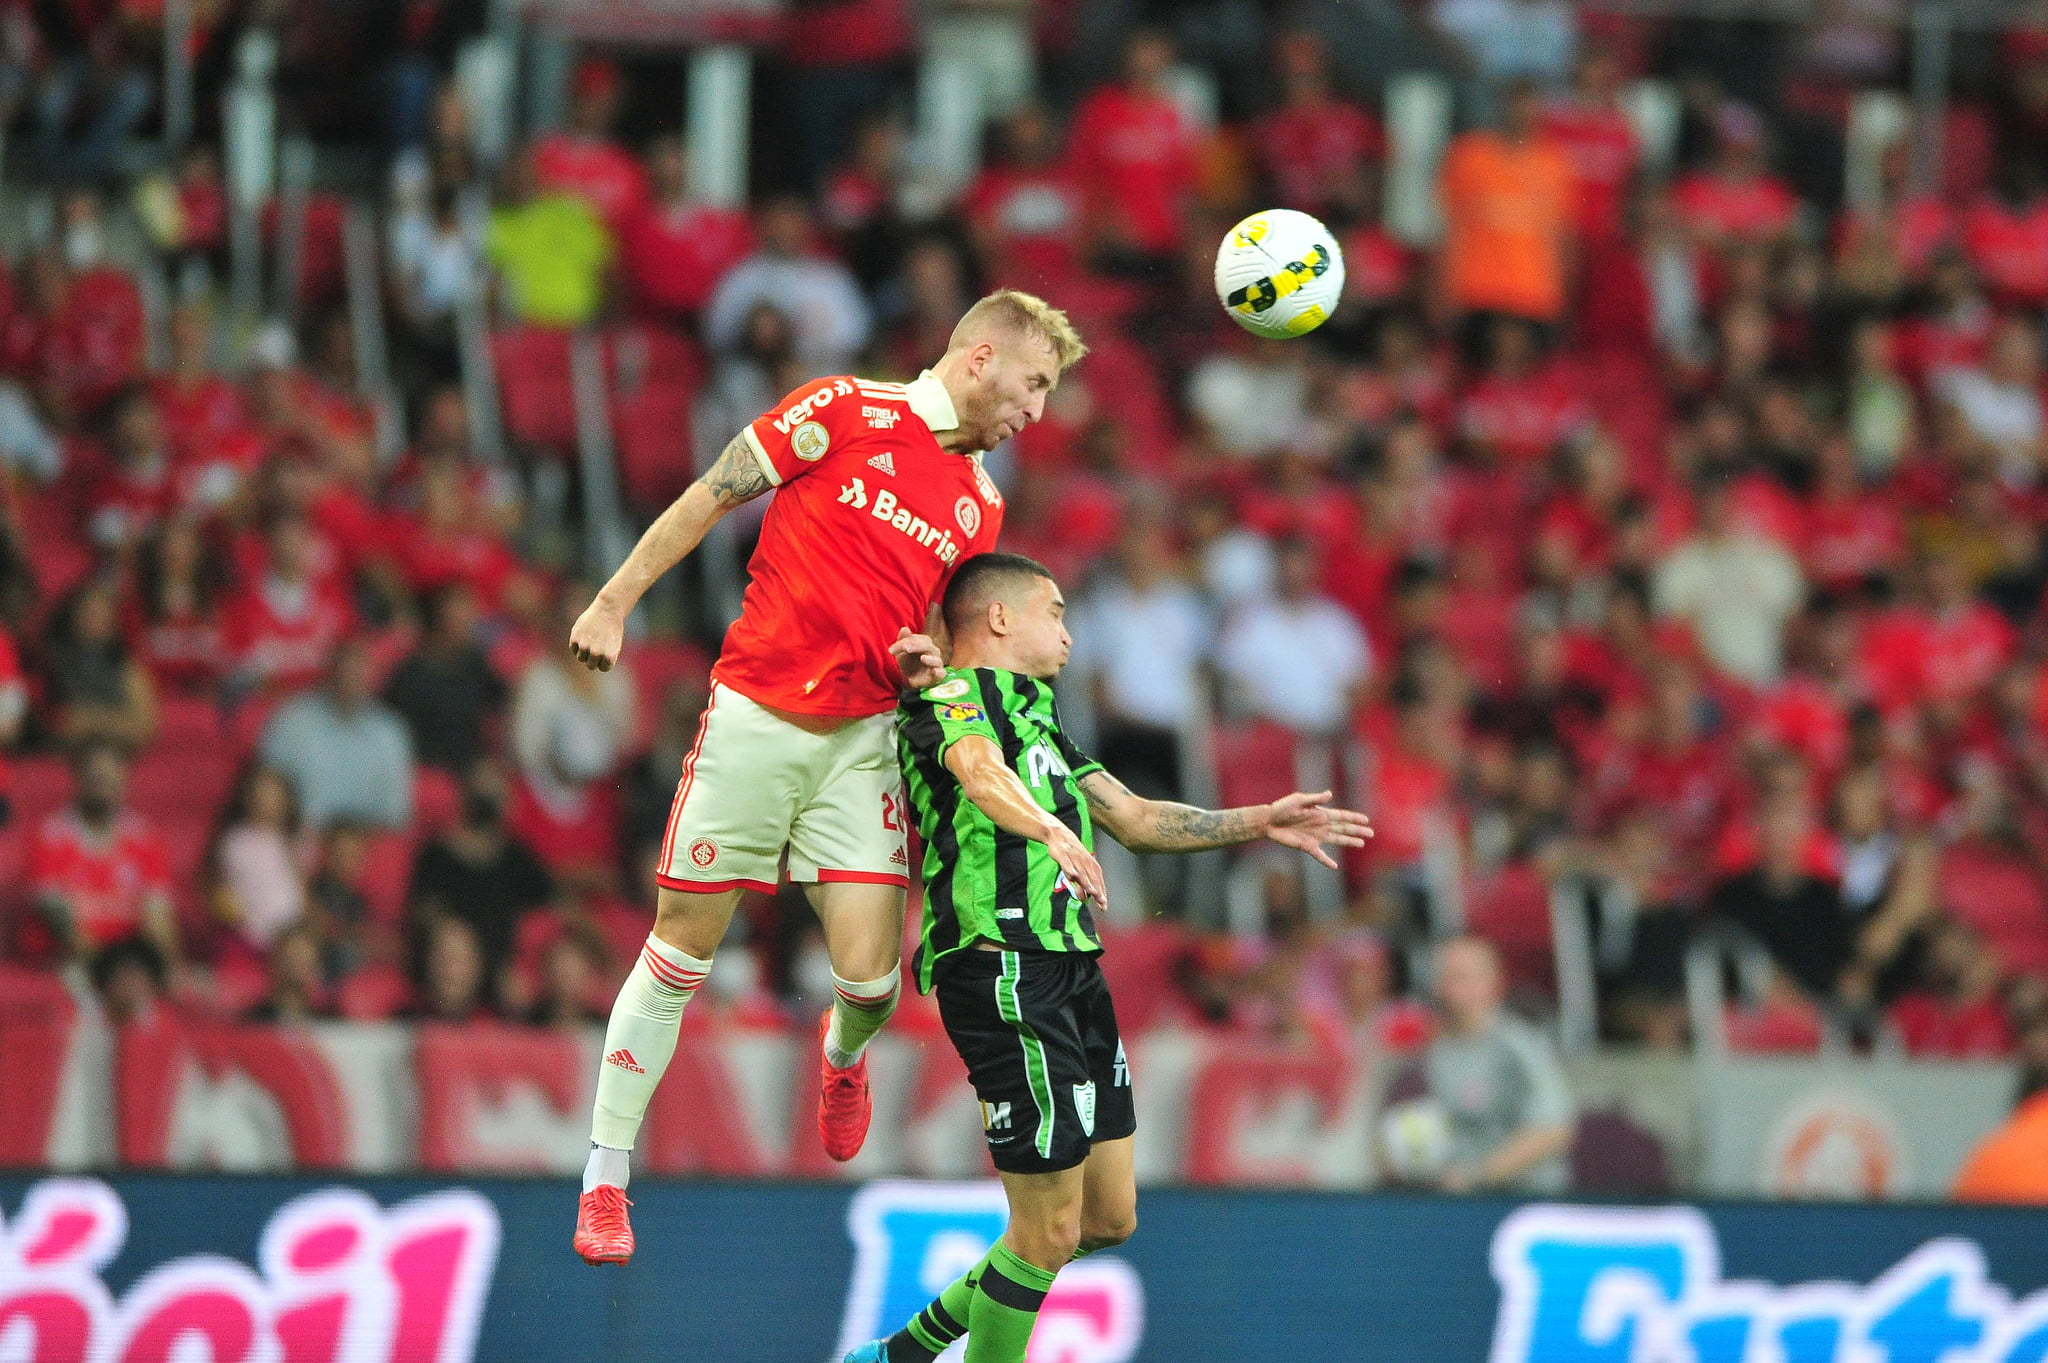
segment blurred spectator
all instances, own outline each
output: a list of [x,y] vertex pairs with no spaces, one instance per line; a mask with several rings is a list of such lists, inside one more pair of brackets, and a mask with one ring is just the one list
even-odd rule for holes
[[147,939],[158,957],[158,972],[181,959],[172,899],[173,889],[165,847],[158,833],[141,816],[124,807],[129,762],[118,745],[96,740],[76,748],[71,762],[75,788],[71,804],[49,815],[30,836],[25,874],[29,898],[62,956],[80,961],[101,948],[138,936]]
[[1714,153],[1708,166],[1680,177],[1673,186],[1673,200],[1680,219],[1702,245],[1718,249],[1745,243],[1773,243],[1786,237],[1796,224],[1799,201],[1786,184],[1768,172],[1768,129],[1754,109],[1737,101],[1724,101],[1713,116]]
[[[636,699],[633,673],[622,663],[605,672],[591,671],[557,647],[530,663],[516,690],[512,706],[510,743],[519,776],[511,824],[555,874],[610,877],[618,864],[618,790],[613,780],[633,732]],[[564,638],[589,596],[585,591],[569,590],[558,599],[556,623]]]
[[1560,85],[1571,70],[1578,40],[1577,18],[1569,0],[1431,0],[1430,17],[1435,26],[1455,43],[1480,77],[1489,82],[1524,79],[1548,86]]
[[232,381],[218,372],[211,355],[211,323],[203,305],[187,302],[173,309],[168,322],[169,367],[151,382],[148,390],[171,448],[180,460],[203,465],[217,442],[241,437],[246,431],[250,420],[245,397]]
[[1503,1009],[1504,985],[1498,956],[1492,944],[1469,936],[1443,944],[1437,955],[1435,991],[1440,1027],[1423,1054],[1428,1092],[1449,1111],[1449,1162],[1439,1182],[1444,1191],[1457,1193],[1494,1189],[1525,1193],[1558,1193],[1569,1179],[1568,1154],[1573,1136],[1574,1106],[1561,1065],[1543,1034]]
[[127,629],[138,660],[159,690],[187,694],[210,694],[224,677],[225,636],[220,602],[226,587],[226,564],[197,521],[184,515],[167,520],[140,548]]
[[607,1012],[592,1003],[593,994],[603,985],[604,942],[596,933],[571,927],[553,941],[542,956],[537,996],[524,1019],[530,1026],[575,1029],[606,1021]]
[[364,825],[347,818],[331,823],[320,838],[317,862],[307,883],[305,924],[314,931],[320,944],[322,967],[328,984],[335,984],[390,944],[373,931],[368,900],[359,886],[369,851],[369,829]]
[[420,850],[413,867],[407,896],[409,912],[417,923],[450,916],[469,925],[491,976],[511,957],[520,918],[547,905],[554,895],[552,880],[531,849],[507,825],[508,788],[504,772],[494,759],[479,761],[467,774],[460,817],[454,826],[437,835]]
[[1212,614],[1185,580],[1160,515],[1134,507],[1125,523],[1110,569],[1080,595],[1069,622],[1074,644],[1069,675],[1091,688],[1096,730],[1092,751],[1139,795],[1156,799],[1183,799],[1181,738],[1208,715],[1204,670],[1216,639]]
[[692,675],[679,678],[663,699],[655,733],[648,750],[628,770],[625,777],[625,811],[623,826],[628,872],[623,882],[629,895],[643,889],[648,897],[654,896],[658,851],[665,836],[680,772],[696,740],[709,701],[708,678]]
[[390,226],[390,255],[397,312],[422,350],[421,359],[441,373],[449,370],[455,343],[456,309],[482,293],[483,243],[468,216],[460,191],[451,185],[435,187],[425,211],[394,217]]
[[999,126],[995,156],[965,193],[960,205],[978,249],[994,277],[990,283],[1038,289],[1069,280],[1078,272],[1083,254],[1086,191],[1070,162],[1064,158],[1052,113],[1040,105],[1026,105]]
[[752,227],[745,212],[698,201],[691,196],[686,146],[680,136],[668,134],[655,138],[646,149],[646,164],[651,193],[620,226],[620,266],[627,297],[642,314],[676,325],[691,325],[709,302],[717,282],[753,248]]
[[354,607],[332,579],[315,575],[317,546],[312,527],[302,515],[286,512],[274,518],[264,538],[265,555],[260,575],[227,601],[223,611],[223,634],[236,690],[262,689],[275,693],[292,692],[316,680],[354,624]]
[[644,207],[648,196],[647,176],[638,162],[613,139],[612,130],[622,98],[622,78],[616,65],[607,59],[587,57],[578,64],[572,77],[567,127],[538,137],[530,149],[533,177],[541,192],[572,195],[584,200],[613,232]]
[[245,1014],[244,1021],[262,1024],[302,1024],[336,1016],[323,972],[319,941],[315,931],[301,925],[286,929],[272,942],[268,953],[269,983],[266,995]]
[[898,268],[901,253],[911,234],[904,212],[909,135],[902,118],[886,106],[870,113],[855,126],[848,154],[827,173],[818,198],[820,224],[837,251],[862,285],[873,292]]
[[140,291],[132,273],[104,260],[105,238],[99,198],[90,191],[73,190],[60,200],[58,229],[62,255],[49,283],[39,357],[46,398],[54,405],[60,423],[91,419],[105,402],[142,377],[146,337],[146,316]]
[[2033,487],[2040,478],[2048,430],[2041,394],[2041,337],[2033,320],[2011,314],[2000,321],[1991,337],[1989,353],[1980,366],[1949,368],[1933,375],[1932,392],[1953,409],[1964,430],[1990,454],[2006,484],[2019,490]]
[[792,70],[785,95],[795,128],[798,183],[814,187],[823,169],[845,151],[851,130],[900,91],[915,34],[910,0],[810,0],[803,9],[801,21],[784,25],[782,58]]
[[1843,998],[1846,972],[1857,956],[1856,929],[1839,885],[1811,865],[1810,851],[1814,828],[1806,793],[1794,789],[1768,796],[1756,820],[1757,858],[1754,866],[1721,879],[1708,893],[1708,914],[1744,929],[1767,950],[1779,971],[1814,1001],[1826,1003]]
[[149,939],[129,936],[113,942],[92,953],[88,976],[107,1021],[115,1027],[144,1026],[151,1022],[163,1002],[170,973],[164,953]]
[[317,831],[340,818],[356,819],[373,827],[403,829],[412,817],[414,760],[410,737],[401,718],[376,697],[373,660],[366,641],[352,636],[335,645],[324,686],[301,694],[281,706],[265,724],[259,749],[264,762],[282,772],[298,792],[306,825]]
[[1720,670],[1742,681],[1762,685],[1776,679],[1782,666],[1784,626],[1802,604],[1803,577],[1792,555],[1780,544],[1753,531],[1737,519],[1734,484],[1724,476],[1708,476],[1697,490],[1695,532],[1669,553],[1658,566],[1654,585],[1657,613],[1684,621],[1692,627],[1707,658]]
[[485,255],[504,285],[504,300],[511,315],[519,321],[544,326],[575,327],[594,320],[603,302],[605,275],[613,260],[614,240],[600,216],[586,201],[573,195],[544,190],[538,185],[530,157],[515,157],[505,169],[503,201],[492,210],[484,245]]
[[1227,496],[1217,491],[1195,491],[1182,505],[1183,524],[1195,578],[1213,606],[1226,611],[1272,594],[1277,580],[1277,565],[1273,547],[1266,538],[1243,524]]
[[1304,354],[1282,341],[1260,340],[1242,334],[1216,347],[1196,364],[1189,376],[1184,400],[1199,432],[1217,452],[1241,460],[1264,458],[1307,436],[1308,371]]
[[1328,43],[1318,34],[1303,30],[1284,33],[1274,43],[1282,103],[1254,124],[1249,133],[1256,148],[1263,179],[1270,188],[1271,202],[1325,217],[1338,205],[1363,165],[1381,160],[1385,150],[1384,134],[1376,118],[1357,104],[1334,96]]
[[1887,1016],[1909,1055],[1922,1058],[1997,1059],[2011,1055],[2015,1041],[2001,992],[2002,970],[1980,934],[1966,924],[1950,919],[1937,919],[1927,930],[1927,945],[1917,986],[1893,1003]]
[[2037,310],[2048,303],[2048,186],[2044,186],[2043,170],[2034,157],[2007,154],[1999,159],[1994,180],[1963,214],[1960,240],[1965,255],[1999,306]]
[[404,1015],[413,1021],[461,1024],[489,1020],[496,1014],[490,995],[490,978],[473,929],[461,919],[443,916],[431,919],[427,924],[413,973],[420,1001]]
[[55,614],[46,647],[46,694],[55,734],[66,743],[112,742],[132,751],[146,745],[155,732],[157,720],[155,689],[149,673],[132,655],[122,633],[118,581],[104,572],[85,581]]
[[288,780],[276,769],[254,764],[245,771],[221,814],[203,866],[211,909],[216,921],[228,932],[231,948],[248,959],[262,959],[282,935],[298,923],[306,908],[305,860],[296,798]]
[[45,174],[60,182],[96,182],[113,178],[124,169],[129,140],[138,132],[156,94],[150,44],[161,35],[137,6],[35,6],[47,55],[32,101],[36,133],[35,149]]
[[2048,1087],[2036,1086],[2024,1092],[2009,1121],[1985,1137],[1969,1154],[1957,1176],[1951,1195],[1957,1202],[2048,1205]]
[[932,357],[944,353],[954,328],[976,298],[968,286],[967,267],[955,242],[934,234],[914,240],[902,252],[899,272],[882,287],[881,309],[886,323],[886,338],[881,347],[891,369],[907,377],[918,373]]
[[1630,184],[1640,169],[1641,149],[1633,125],[1620,101],[1625,72],[1617,53],[1610,47],[1593,45],[1579,55],[1569,92],[1546,105],[1540,120],[1541,131],[1567,155],[1573,174],[1576,231],[1588,244],[1599,244],[1619,235],[1623,226],[1623,211]]
[[1884,772],[1875,765],[1862,765],[1844,773],[1835,787],[1834,800],[1842,901],[1855,931],[1855,951],[1842,987],[1845,1000],[1858,1006],[1887,1006],[1922,973],[1938,918],[1936,848],[1923,831],[1902,830],[1891,812]]
[[742,341],[742,331],[760,304],[771,304],[789,320],[794,332],[794,352],[811,376],[843,372],[867,343],[872,325],[870,310],[855,278],[843,263],[815,253],[809,209],[801,199],[786,196],[764,203],[757,216],[758,242],[756,249],[719,279],[704,319],[705,340],[716,352],[732,349]]
[[1574,207],[1573,171],[1565,153],[1541,134],[1537,122],[1541,107],[1533,87],[1517,83],[1506,92],[1499,131],[1477,130],[1455,138],[1444,160],[1439,184],[1447,225],[1442,267],[1445,305],[1457,315],[1505,313],[1549,327],[1557,324],[1563,314]]
[[24,474],[38,483],[49,484],[62,473],[65,465],[65,451],[57,433],[46,419],[35,397],[28,388],[11,379],[0,378],[0,468]]
[[87,535],[96,547],[111,554],[126,554],[195,490],[182,487],[155,404],[144,387],[136,384],[112,398],[107,413],[106,462],[87,485],[85,510]]
[[383,556],[395,575],[394,587],[410,602],[451,587],[464,587],[483,610],[496,611],[507,583],[521,570],[516,556],[495,530],[490,512],[463,461],[441,456],[418,461],[413,486],[416,510],[391,512],[386,518]]
[[1246,604],[1226,625],[1218,644],[1218,664],[1241,712],[1278,722],[1306,736],[1326,737],[1341,732],[1358,702],[1374,661],[1365,634],[1346,611],[1317,590],[1318,566],[1314,545],[1294,538],[1280,545],[1276,595]]
[[1197,185],[1197,132],[1168,92],[1167,79],[1176,56],[1171,40],[1161,31],[1140,28],[1126,39],[1122,81],[1095,89],[1076,108],[1069,138],[1070,157],[1090,200],[1090,244],[1105,261],[1126,265],[1163,266],[1181,240],[1181,216]]
[[1886,478],[1897,468],[1917,434],[1918,416],[1915,399],[1901,372],[1898,360],[1901,333],[1895,328],[1873,319],[1860,323],[1851,334],[1843,424],[1853,453],[1855,471],[1869,481]]
[[476,638],[479,617],[474,593],[462,583],[451,583],[426,596],[422,635],[417,646],[395,669],[384,687],[383,698],[406,722],[419,763],[454,773],[467,772],[484,751],[485,725],[504,704],[509,691]]

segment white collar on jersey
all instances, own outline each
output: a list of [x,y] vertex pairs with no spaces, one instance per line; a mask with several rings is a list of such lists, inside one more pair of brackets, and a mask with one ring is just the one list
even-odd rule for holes
[[958,429],[959,421],[954,404],[944,385],[932,370],[926,369],[913,381],[904,386],[909,407],[936,433]]

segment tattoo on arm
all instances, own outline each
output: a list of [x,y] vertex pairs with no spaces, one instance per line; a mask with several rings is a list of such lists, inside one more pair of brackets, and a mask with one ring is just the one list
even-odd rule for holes
[[1234,845],[1252,840],[1257,834],[1243,810],[1210,811],[1175,803],[1161,803],[1157,809],[1151,836],[1144,840],[1148,850],[1198,850]]
[[730,507],[746,502],[768,491],[771,485],[742,432],[727,445],[702,481],[722,505]]

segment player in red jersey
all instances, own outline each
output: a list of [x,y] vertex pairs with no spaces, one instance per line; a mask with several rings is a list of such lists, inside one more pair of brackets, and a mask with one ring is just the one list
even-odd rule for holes
[[710,470],[657,519],[571,631],[572,652],[588,666],[606,670],[620,655],[626,616],[651,584],[699,545],[709,527],[734,507],[775,488],[750,567],[751,581],[712,675],[713,695],[683,769],[659,859],[657,921],[611,1012],[597,1087],[592,1147],[573,1247],[588,1263],[627,1262],[634,1245],[625,1210],[629,1155],[651,1096],[675,1049],[682,1010],[704,979],[742,891],[773,892],[782,855],[822,920],[837,996],[822,1024],[821,1140],[834,1159],[849,1160],[864,1142],[870,1111],[863,1048],[896,1007],[907,879],[906,821],[891,724],[900,688],[939,676],[934,608],[958,563],[995,546],[1004,507],[979,455],[1039,419],[1060,374],[1086,351],[1065,315],[1032,296],[1004,289],[978,301],[959,322],[940,361],[908,385],[834,376],[806,383],[739,433]]

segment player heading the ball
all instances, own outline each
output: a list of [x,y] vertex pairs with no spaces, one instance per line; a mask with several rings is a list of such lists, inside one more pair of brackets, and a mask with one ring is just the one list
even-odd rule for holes
[[712,675],[711,699],[682,770],[660,854],[655,925],[609,1016],[574,1248],[588,1263],[627,1262],[634,1248],[626,1201],[630,1153],[649,1102],[676,1047],[682,1011],[706,976],[742,891],[774,892],[782,857],[821,918],[835,983],[834,1005],[820,1022],[824,1067],[818,1127],[826,1152],[842,1162],[860,1150],[871,1112],[863,1049],[896,1008],[907,874],[905,806],[891,724],[899,690],[939,676],[937,603],[958,564],[996,544],[1004,506],[980,455],[1041,417],[1049,392],[1087,349],[1063,312],[1028,294],[1003,289],[970,307],[934,366],[906,385],[836,375],[804,384],[734,437],[709,471],[661,514],[572,629],[570,648],[585,665],[604,671],[619,658],[627,615],[652,583],[686,556],[730,509],[772,490],[739,620],[729,629]]

